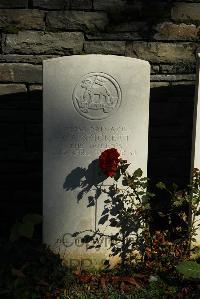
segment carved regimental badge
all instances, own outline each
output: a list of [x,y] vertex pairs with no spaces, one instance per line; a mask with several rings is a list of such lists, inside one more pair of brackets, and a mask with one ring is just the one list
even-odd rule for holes
[[73,92],[73,100],[74,106],[78,113],[79,113],[84,117],[88,119],[95,120],[100,120],[108,117],[118,109],[121,103],[121,90],[119,85],[116,80],[109,75],[104,73],[89,73],[81,78],[79,82],[76,85]]

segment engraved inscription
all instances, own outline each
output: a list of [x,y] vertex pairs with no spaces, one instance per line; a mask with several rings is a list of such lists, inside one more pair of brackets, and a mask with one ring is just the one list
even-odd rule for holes
[[116,147],[120,152],[122,156],[126,153],[130,155],[135,155],[136,153],[131,150],[129,141],[130,137],[130,131],[126,127],[122,126],[114,126],[110,127],[106,126],[91,126],[87,127],[73,126],[67,126],[62,129],[58,129],[57,133],[53,137],[54,143],[53,141],[54,146],[51,150],[47,149],[46,150],[55,156],[84,156],[91,157],[95,154],[97,157],[104,150],[107,148]]
[[99,120],[104,119],[110,116],[113,112],[117,111],[121,103],[121,90],[119,85],[115,79],[109,75],[104,73],[90,73],[81,78],[79,82],[76,85],[73,92],[73,101],[75,109],[79,113],[84,117],[88,119],[95,120]]

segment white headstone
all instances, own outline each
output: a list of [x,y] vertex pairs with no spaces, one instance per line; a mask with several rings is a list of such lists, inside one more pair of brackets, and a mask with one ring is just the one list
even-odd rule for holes
[[[200,53],[198,53],[197,56],[197,72],[196,91],[195,100],[194,115],[194,119],[193,138],[193,148],[192,161],[192,165],[195,169],[196,168],[200,169]],[[200,227],[198,227],[196,239],[197,240],[196,245],[200,246]],[[197,226],[200,222],[200,216],[198,216],[198,221],[196,222]]]
[[[70,233],[90,229],[95,230],[104,205],[104,200],[99,200],[97,206],[87,207],[88,203],[88,193],[83,191],[87,191],[87,187],[93,187],[89,183],[95,174],[94,168],[96,164],[91,164],[107,148],[117,148],[122,158],[128,160],[133,169],[141,168],[146,176],[147,168],[148,138],[149,93],[150,87],[150,67],[148,62],[142,60],[131,58],[108,55],[79,55],[52,59],[44,61],[44,76],[43,80],[44,88],[44,142],[43,171],[43,214],[44,218],[43,239],[53,250],[58,252],[71,264],[89,260],[96,266],[102,260],[108,257],[107,245],[97,251],[86,250],[82,243],[70,237]],[[92,170],[85,173],[85,169]]]

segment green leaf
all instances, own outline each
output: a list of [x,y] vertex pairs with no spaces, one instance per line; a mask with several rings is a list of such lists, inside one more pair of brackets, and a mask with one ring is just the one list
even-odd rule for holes
[[134,171],[133,176],[136,177],[141,177],[143,173],[144,172],[140,169],[142,168],[138,168],[138,169]]
[[118,181],[118,180],[120,177],[120,169],[118,169],[114,177],[114,180],[117,181]]
[[103,202],[106,204],[110,203],[111,201],[108,199],[107,199]]
[[105,214],[107,215],[103,215],[100,219],[98,223],[99,224],[103,225],[108,219],[109,215],[110,214]]
[[87,206],[88,207],[90,207],[95,205],[95,198],[92,196],[88,196],[88,202],[89,202]]
[[158,182],[156,185],[156,187],[162,190],[162,189],[166,189],[166,185],[162,182]]
[[194,261],[183,261],[177,266],[176,267],[179,273],[180,273],[186,278],[200,278],[200,264]]
[[24,216],[22,221],[24,222],[22,223],[26,223],[29,222],[33,224],[33,225],[38,224],[40,224],[42,221],[42,216],[38,214],[28,214]]

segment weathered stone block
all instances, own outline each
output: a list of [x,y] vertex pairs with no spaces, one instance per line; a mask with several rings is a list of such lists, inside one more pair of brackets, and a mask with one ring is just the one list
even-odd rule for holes
[[17,64],[19,63],[14,64],[6,63],[7,64],[2,63],[1,65],[0,63],[0,82],[17,82],[22,83],[20,82],[29,83],[42,83],[42,67],[29,64]]
[[190,23],[194,22],[192,21],[199,22],[200,22],[200,3],[187,3],[182,2],[178,3],[175,3],[172,9],[171,14],[172,19],[176,21],[184,21]]
[[10,1],[6,0],[1,0],[0,4],[0,8],[24,8],[28,7],[28,0],[14,0]]
[[15,32],[17,28],[18,29],[44,29],[44,12],[42,12],[38,10],[28,10],[14,9],[16,10],[10,9],[0,9],[0,29],[2,29],[11,33]]
[[71,8],[74,9],[91,9],[92,7],[92,0],[72,0],[71,3]]
[[187,81],[194,81],[196,76],[195,74],[187,74],[179,75],[175,74],[177,75],[173,75],[169,74],[171,75],[151,75],[151,81],[184,81],[182,80]]
[[69,8],[70,4],[70,0],[33,0],[33,7],[35,7],[47,9],[65,9]]
[[84,49],[87,54],[109,54],[120,55],[124,55],[125,53],[125,42],[123,41],[92,41],[90,42],[85,42],[84,45]]
[[26,93],[27,91],[26,86],[23,84],[0,84],[0,96],[5,95],[20,93]]
[[195,64],[187,63],[189,64],[183,63],[176,63],[171,65],[172,64],[165,65],[167,64],[160,65],[160,72],[162,73],[169,74],[180,73],[178,74],[185,73],[195,73],[195,68],[196,70]]
[[150,83],[150,85],[151,89],[163,87],[169,86],[170,83],[168,82],[162,82],[164,81],[158,82],[154,82],[154,81]]
[[151,68],[151,74],[154,74],[159,72],[159,65],[152,65]]
[[87,33],[87,39],[92,40],[106,40],[110,41],[125,40],[139,40],[144,39],[149,36],[147,34],[148,27],[146,23],[141,21],[129,21],[131,22],[127,22],[109,23],[104,29],[106,30],[103,32],[93,32]]
[[44,60],[57,57],[57,55],[28,55],[10,54],[3,54],[5,55],[0,55],[0,62],[13,63],[23,63],[38,64],[42,64],[43,60]]
[[154,39],[161,40],[181,40],[194,41],[199,39],[200,29],[200,28],[193,24],[189,25],[183,23],[179,24],[175,24],[170,22],[166,22],[164,23],[158,24],[155,29],[156,29],[157,33],[154,35]]
[[51,12],[47,12],[47,26],[51,29],[73,30],[94,31],[103,31],[108,24],[108,21],[107,14],[103,12],[95,12],[73,11],[64,11],[62,12],[55,11]]
[[109,33],[105,32],[99,33],[100,32],[96,32],[94,33],[86,34],[87,39],[89,40],[93,40],[98,41],[96,40],[111,41],[130,41],[137,40],[141,39],[141,37],[138,32],[123,32]]
[[187,86],[185,85],[190,86],[195,86],[195,80],[191,81],[193,80],[189,81],[178,81],[170,82],[170,86]]
[[195,53],[197,46],[195,43],[182,42],[176,43],[149,42],[144,42],[140,41],[142,42],[127,42],[126,47],[126,55],[129,56],[144,59],[153,63],[195,63]]
[[23,31],[16,34],[8,34],[5,39],[3,45],[3,53],[28,54],[66,54],[64,55],[71,54],[77,54],[81,52],[83,47],[83,39],[84,41],[83,33],[79,32],[71,32],[49,33],[29,31]]
[[29,92],[41,92],[43,88],[43,86],[38,84],[33,84],[35,85],[30,85],[29,88]]

